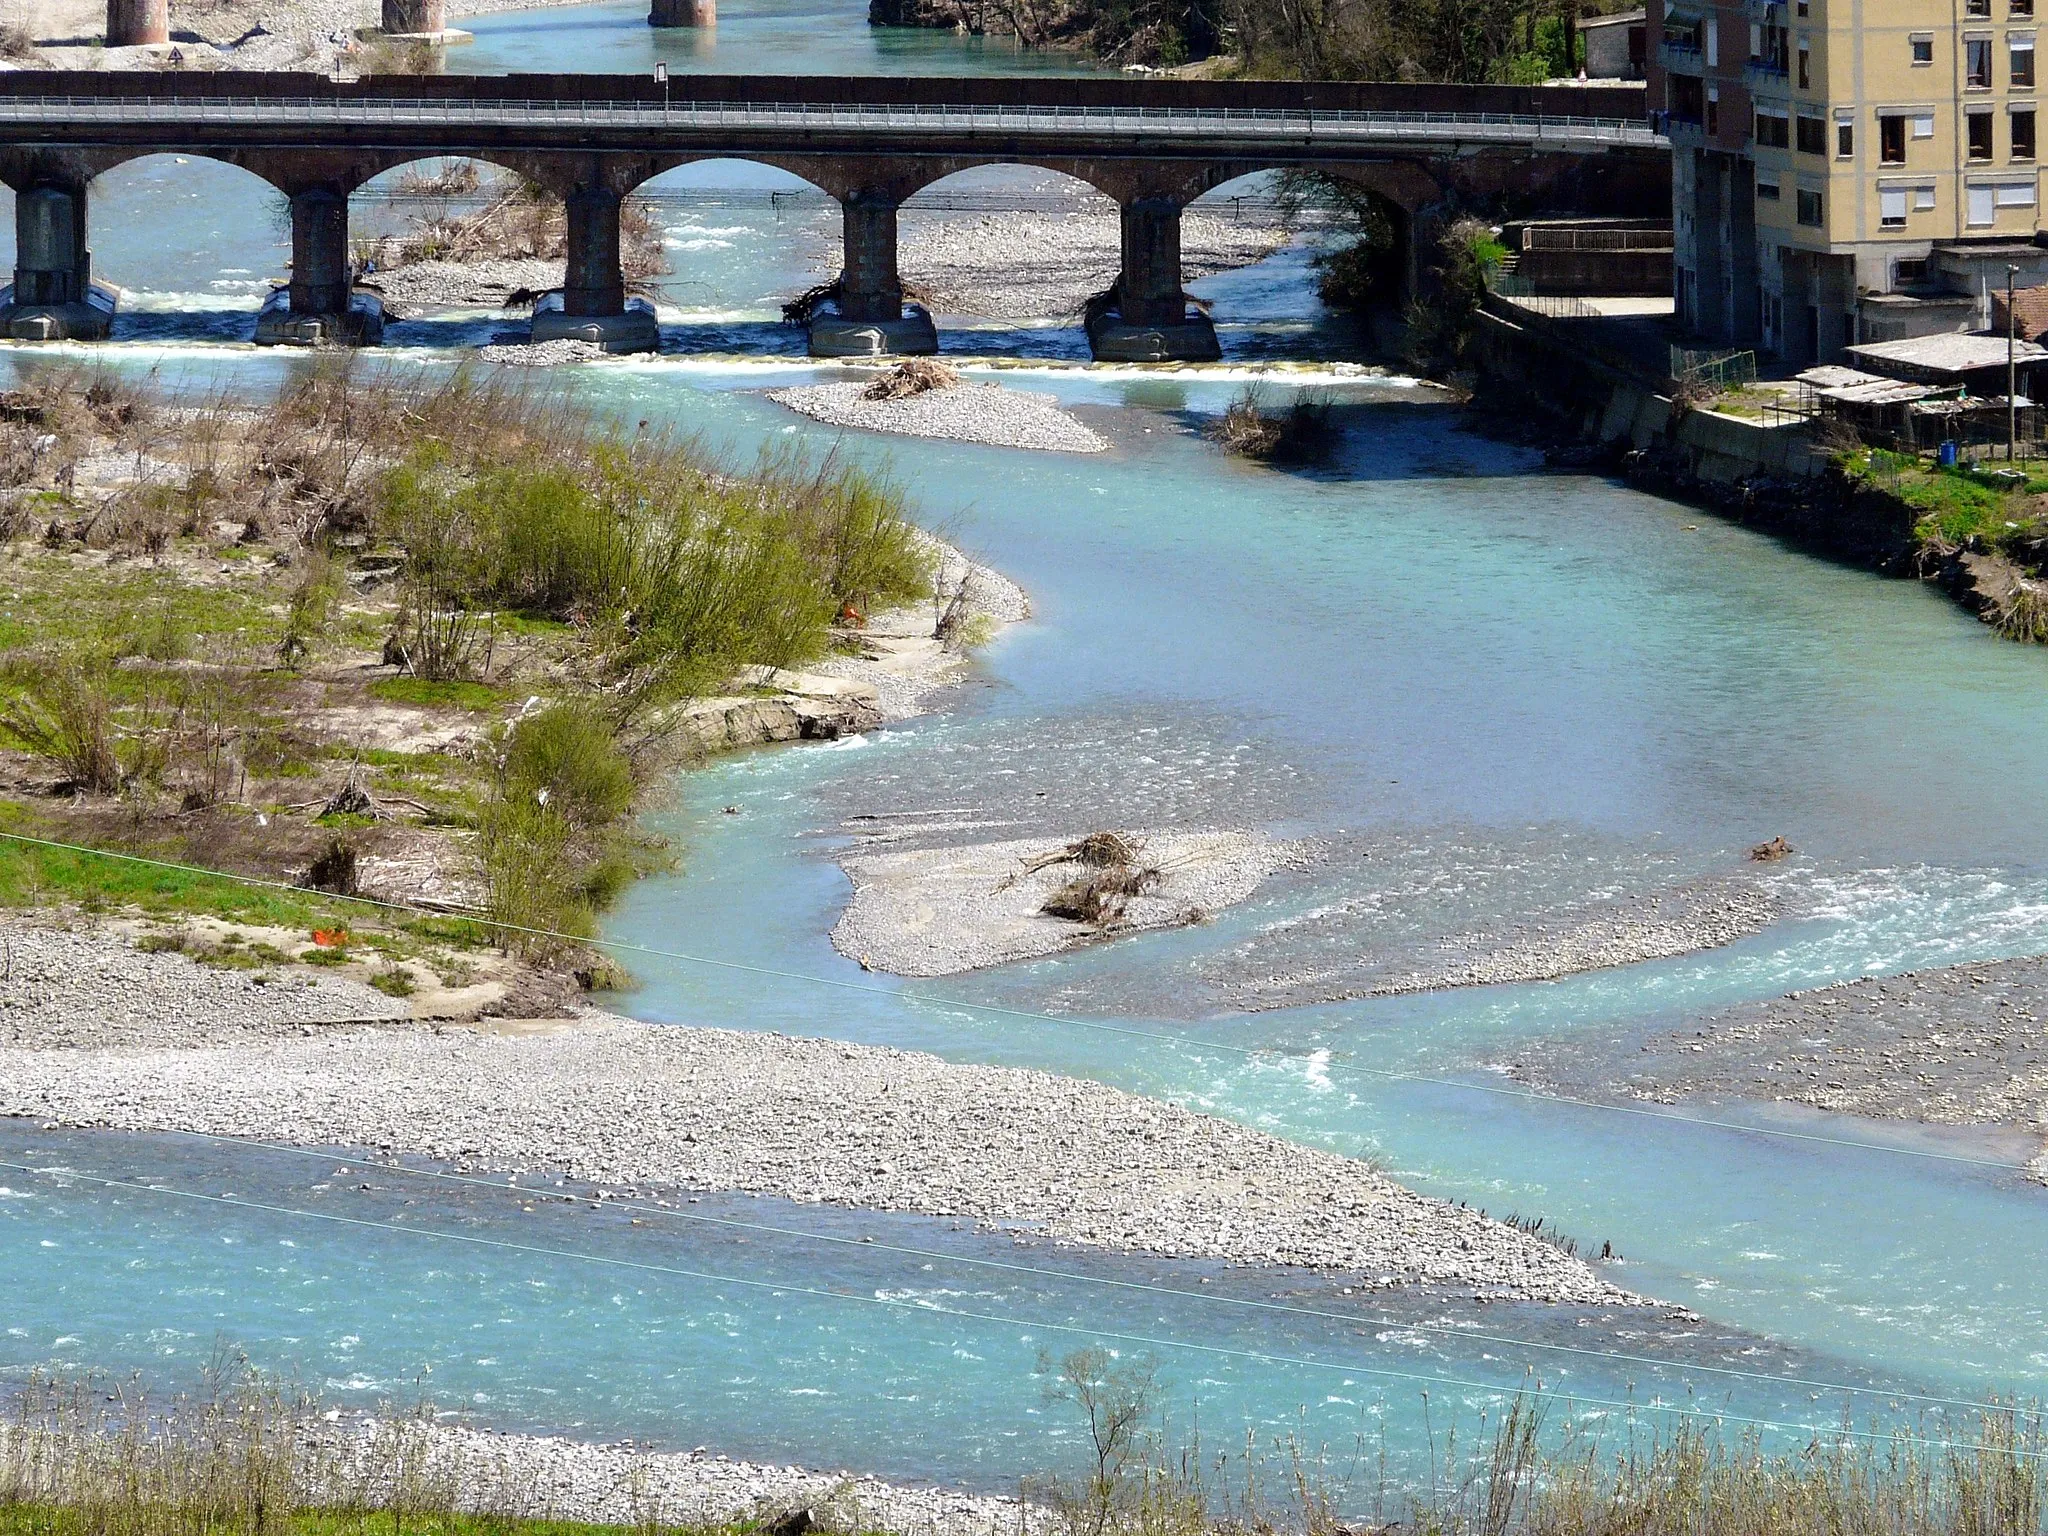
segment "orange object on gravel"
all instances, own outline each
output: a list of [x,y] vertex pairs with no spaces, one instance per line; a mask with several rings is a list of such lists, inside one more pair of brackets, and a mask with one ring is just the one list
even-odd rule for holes
[[344,947],[351,942],[352,936],[347,929],[317,929],[312,931],[312,941],[318,947]]

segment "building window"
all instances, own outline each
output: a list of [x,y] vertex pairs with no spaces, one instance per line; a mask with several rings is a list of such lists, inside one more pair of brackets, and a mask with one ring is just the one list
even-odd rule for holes
[[1824,119],[1818,116],[1801,113],[1797,119],[1796,145],[1798,152],[1816,155],[1826,155],[1826,135]]
[[2009,126],[2012,158],[2016,160],[2033,160],[2036,155],[2036,112],[2031,108],[2012,111],[2009,115]]
[[1967,224],[1972,227],[1987,227],[1995,222],[1996,201],[1994,188],[1987,186],[1968,186],[1966,196]]
[[1755,120],[1755,140],[1760,147],[1783,149],[1789,148],[1789,115],[1783,110],[1774,111],[1758,107]]
[[1932,34],[1921,34],[1910,37],[1911,61],[1914,66],[1931,66],[1934,59],[1934,40]]
[[1992,114],[1987,111],[1967,113],[1967,157],[1973,161],[1990,160],[1994,154],[1994,131]]
[[2036,184],[2031,180],[2022,182],[2014,182],[1997,185],[1994,189],[1994,202],[1997,207],[2032,208],[2037,204]]
[[1965,39],[1966,86],[1971,89],[1989,89],[1992,84],[1992,44],[1989,38]]
[[1836,156],[1840,159],[1854,159],[1854,126],[1853,119],[1846,117],[1838,117],[1835,125],[1836,133]]
[[2016,88],[2032,88],[2035,83],[2035,42],[2032,36],[2016,37],[2009,39],[2010,73],[2010,84]]
[[1916,140],[1932,140],[1935,135],[1935,116],[1931,113],[1915,114],[1912,120],[1912,137]]
[[1965,0],[1964,14],[1970,18],[1989,17],[1991,13],[1990,0]]
[[2034,0],[2010,0],[2009,7],[2009,16],[2016,18],[2024,17],[2029,18],[2033,17],[2035,13]]
[[1901,116],[1888,115],[1879,117],[1880,143],[1880,164],[1899,165],[1907,162],[1906,137],[1907,119]]
[[1913,209],[1917,212],[1932,212],[1936,207],[1936,188],[1930,184],[1913,188]]
[[1710,137],[1719,136],[1719,91],[1717,85],[1708,85],[1706,93],[1704,131]]
[[1818,227],[1824,223],[1823,213],[1824,209],[1822,192],[1801,188],[1796,193],[1796,219],[1801,226]]
[[1755,191],[1757,199],[1764,201],[1777,202],[1781,199],[1780,183],[1775,180],[1765,180],[1760,172]]
[[1913,259],[1900,259],[1894,264],[1893,289],[1922,284],[1928,280],[1929,264],[1926,258]]
[[1802,90],[1811,88],[1811,51],[1809,42],[1802,38],[1797,46],[1797,85]]
[[1906,188],[1881,188],[1879,194],[1881,227],[1888,229],[1904,228],[1907,222],[1908,196]]

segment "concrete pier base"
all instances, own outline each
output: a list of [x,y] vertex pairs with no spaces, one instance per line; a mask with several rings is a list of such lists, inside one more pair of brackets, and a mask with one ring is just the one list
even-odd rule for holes
[[275,289],[259,312],[254,337],[256,344],[310,347],[331,346],[372,346],[381,343],[386,316],[381,299],[372,293],[351,293],[345,309],[318,312],[293,311],[289,287]]
[[691,27],[706,28],[716,27],[716,0],[652,0],[648,21],[651,26],[659,28]]
[[627,298],[621,311],[608,314],[571,314],[565,311],[563,290],[553,290],[536,301],[531,326],[531,339],[536,343],[558,340],[574,340],[592,343],[608,353],[627,353],[659,350],[659,325],[653,306],[643,298]]
[[1098,361],[1119,362],[1218,361],[1222,355],[1214,326],[1209,317],[1192,309],[1178,322],[1145,323],[1126,321],[1116,310],[1110,310],[1089,319],[1087,333],[1093,357]]
[[817,357],[868,357],[888,355],[929,355],[939,351],[935,324],[927,311],[917,304],[902,304],[899,318],[868,320],[848,318],[828,303],[812,319],[809,326],[809,355]]
[[86,188],[82,182],[37,186],[16,192],[16,263],[13,283],[0,292],[0,335],[19,340],[102,339],[109,333],[116,304],[114,291],[91,281],[91,258],[86,246]]
[[103,285],[89,283],[82,298],[54,303],[18,302],[16,285],[10,283],[0,290],[0,336],[19,341],[100,340],[108,337],[118,303],[115,291]]

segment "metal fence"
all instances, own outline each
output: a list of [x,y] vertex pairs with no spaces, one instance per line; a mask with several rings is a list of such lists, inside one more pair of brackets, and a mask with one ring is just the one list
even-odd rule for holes
[[1697,351],[1672,345],[1669,350],[1669,376],[1682,384],[1691,384],[1712,388],[1736,388],[1755,381],[1757,371],[1755,352],[1747,350]]
[[568,127],[671,130],[768,129],[1039,134],[1051,137],[1152,137],[1344,142],[1403,140],[1660,147],[1665,141],[1641,121],[1597,117],[1173,107],[877,105],[814,103],[745,103],[686,100],[664,103],[598,98],[569,100],[513,99],[186,97],[63,96],[0,96],[0,122],[52,127],[139,124],[188,128],[278,126],[387,127]]

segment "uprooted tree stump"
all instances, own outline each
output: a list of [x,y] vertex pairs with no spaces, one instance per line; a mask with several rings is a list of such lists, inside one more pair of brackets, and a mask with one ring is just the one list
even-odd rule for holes
[[1785,858],[1795,851],[1782,835],[1751,848],[1748,855],[1751,860],[1757,862],[1775,862]]
[[1026,861],[1024,875],[1064,863],[1078,864],[1088,871],[1066,882],[1046,897],[1039,910],[1045,915],[1102,927],[1113,926],[1122,919],[1130,899],[1156,886],[1163,877],[1159,868],[1136,863],[1143,845],[1112,831],[1099,831]]

